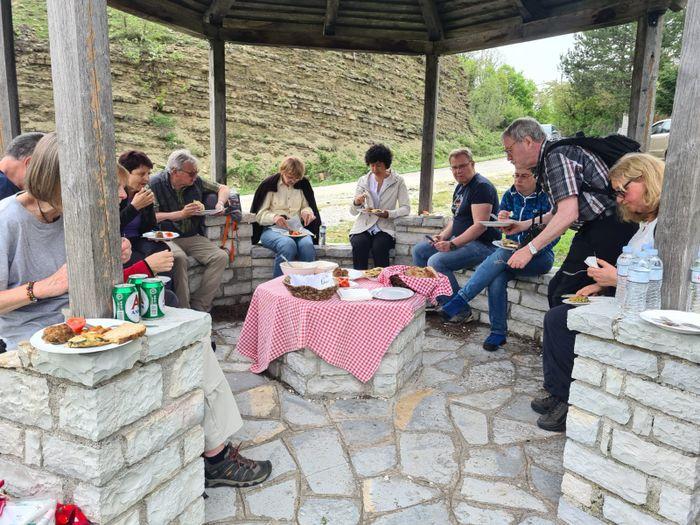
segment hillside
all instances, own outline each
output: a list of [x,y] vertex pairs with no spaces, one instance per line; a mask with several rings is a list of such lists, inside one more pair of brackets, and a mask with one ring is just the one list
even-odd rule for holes
[[[373,141],[384,141],[396,151],[399,167],[416,167],[421,140],[424,59],[415,57],[268,48],[228,44],[227,49],[228,123],[229,165],[238,183],[265,175],[286,154],[297,153],[311,162],[311,173],[326,172],[326,178],[343,178],[344,172],[362,170],[358,155]],[[209,129],[208,98],[208,43],[116,11],[110,10],[110,38],[117,151],[133,148],[143,149],[160,166],[172,148],[186,146],[202,159],[202,172],[208,172]],[[54,127],[45,3],[40,0],[13,0],[22,130],[50,130]],[[438,133],[442,150],[461,142],[457,137],[469,136],[468,78],[457,56],[443,58]]]

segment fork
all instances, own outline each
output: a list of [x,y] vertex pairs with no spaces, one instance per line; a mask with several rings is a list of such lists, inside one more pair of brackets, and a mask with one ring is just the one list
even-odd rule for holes
[[700,326],[691,323],[681,322],[677,322],[670,319],[664,316],[659,316],[658,319],[662,322],[671,326],[685,327],[700,330]]

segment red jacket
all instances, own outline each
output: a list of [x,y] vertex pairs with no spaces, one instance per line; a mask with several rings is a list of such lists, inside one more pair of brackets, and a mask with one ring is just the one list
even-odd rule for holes
[[123,269],[123,278],[125,283],[129,276],[135,274],[145,274],[152,278],[153,274],[145,260],[141,260],[130,266]]

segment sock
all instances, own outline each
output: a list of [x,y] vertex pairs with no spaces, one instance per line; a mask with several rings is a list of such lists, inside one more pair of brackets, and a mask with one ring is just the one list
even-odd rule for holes
[[496,334],[491,333],[484,342],[484,344],[491,344],[496,346],[500,346],[504,344],[506,342],[506,338],[504,335]]
[[457,295],[442,306],[442,310],[447,316],[451,318],[460,313],[466,308],[468,307],[468,303],[459,295]]
[[210,464],[215,464],[220,462],[224,460],[227,452],[228,450],[228,446],[227,444],[220,452],[214,456],[209,457],[205,456],[204,457],[205,461]]

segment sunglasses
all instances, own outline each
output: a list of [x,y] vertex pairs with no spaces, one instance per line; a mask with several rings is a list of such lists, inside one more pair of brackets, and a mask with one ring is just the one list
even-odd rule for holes
[[618,189],[613,189],[613,193],[616,198],[624,198],[626,194],[627,188],[629,184],[638,179],[632,179],[628,181],[620,188]]

